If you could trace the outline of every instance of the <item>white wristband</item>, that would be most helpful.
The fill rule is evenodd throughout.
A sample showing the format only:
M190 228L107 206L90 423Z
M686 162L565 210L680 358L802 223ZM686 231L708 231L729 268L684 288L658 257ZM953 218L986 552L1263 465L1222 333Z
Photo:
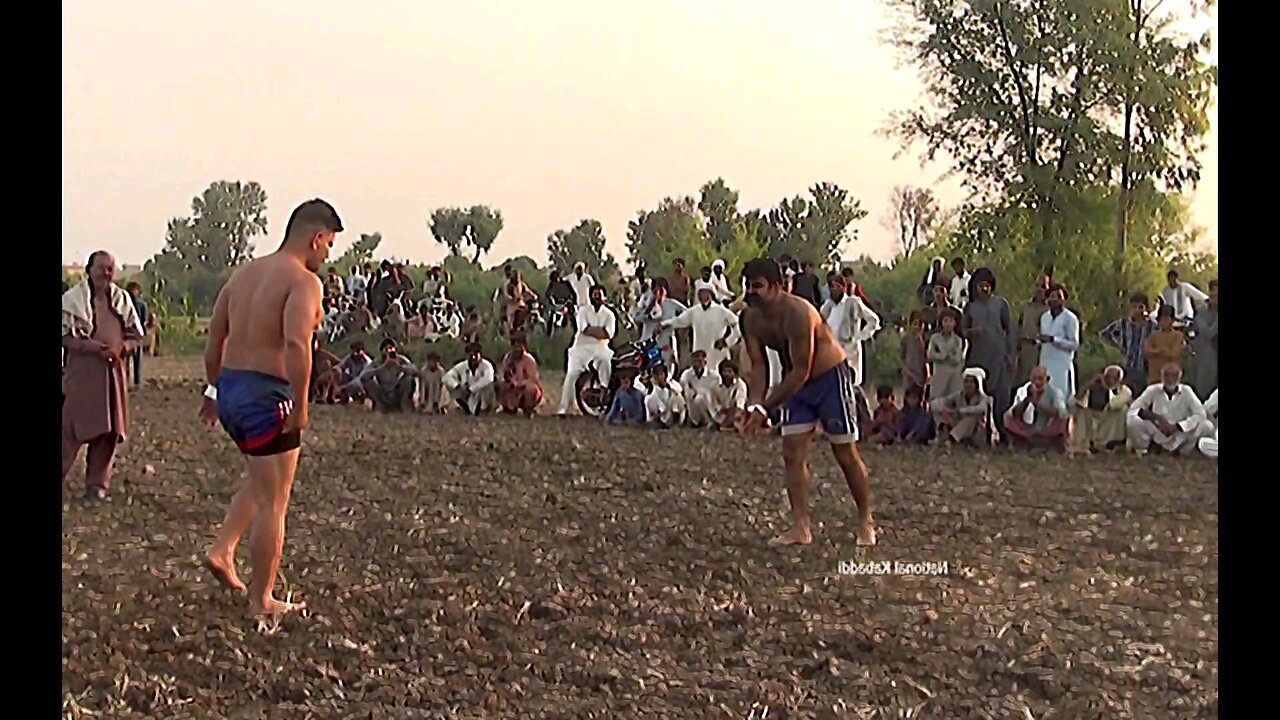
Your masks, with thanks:
M745 409L750 413L757 412L763 416L767 417L768 413L762 405L758 404L752 404Z
M217 391L216 387L212 385L208 385L205 389L203 394L205 398L213 400L217 400Z

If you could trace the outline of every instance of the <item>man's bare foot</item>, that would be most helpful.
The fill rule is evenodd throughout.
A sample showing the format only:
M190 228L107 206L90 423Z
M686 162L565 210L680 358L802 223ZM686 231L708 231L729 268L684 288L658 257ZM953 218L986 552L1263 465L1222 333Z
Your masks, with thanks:
M210 572L217 581L227 589L237 592L244 592L247 588L239 579L235 570L233 559L216 559L212 554L204 560L204 568Z
M857 541L857 545L862 546L874 546L876 543L876 533L874 525L871 521L860 524L856 532Z
M812 535L809 529L805 528L793 528L793 529L771 541L770 545L807 545L812 543Z
M265 605L260 606L256 603L251 603L250 608L250 617L256 619L277 619L291 612L301 611L306 607L304 602L296 603L291 603L270 598Z

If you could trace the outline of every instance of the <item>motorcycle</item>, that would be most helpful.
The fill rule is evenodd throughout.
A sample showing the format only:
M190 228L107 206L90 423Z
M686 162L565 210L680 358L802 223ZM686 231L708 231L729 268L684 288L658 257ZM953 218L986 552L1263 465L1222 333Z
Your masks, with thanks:
M601 374L594 361L580 374L575 383L575 395L578 407L585 417L599 417L608 412L621 385L620 370L632 370L637 372L637 380L647 387L649 383L649 374L653 367L662 364L662 349L653 338L645 341L628 343L627 349L613 357L607 380L602 381Z

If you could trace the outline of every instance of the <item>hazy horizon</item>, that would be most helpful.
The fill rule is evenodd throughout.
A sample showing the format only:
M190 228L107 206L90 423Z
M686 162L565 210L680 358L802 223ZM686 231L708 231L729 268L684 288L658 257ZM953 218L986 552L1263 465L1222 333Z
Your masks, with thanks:
M870 211L845 253L887 260L897 250L895 235L881 225L893 185L932 186L947 206L963 198L957 182L939 183L944 167L921 168L915 154L893 159L898 145L876 134L893 110L910 107L921 93L914 69L898 67L893 51L879 41L887 20L877 0L806 0L779 14L775 3L717 0L694 3L655 0L636 7L604 7L582 0L545 0L534 7L478 0L468 4L392 1L358 7L330 1L222 2L211 15L205 6L138 0L125 6L69 1L63 2L63 261L77 264L96 248L110 250L121 263L141 264L162 248L167 220L189 214L191 199L216 180L258 181L268 193L269 234L253 239L260 252L275 248L290 210L301 201L320 195L334 204L345 223L335 256L363 233L382 232L379 254L432 262L447 254L427 230L430 211L439 206L485 204L501 210L506 224L485 264L522 254L544 261L546 236L588 217L602 221L614 257L624 262L626 223L669 196L696 194L702 183L720 176L740 194L740 208L769 207L824 180L841 184ZM1201 182L1193 201L1193 221L1206 228L1207 249L1217 250L1217 132L1215 107Z

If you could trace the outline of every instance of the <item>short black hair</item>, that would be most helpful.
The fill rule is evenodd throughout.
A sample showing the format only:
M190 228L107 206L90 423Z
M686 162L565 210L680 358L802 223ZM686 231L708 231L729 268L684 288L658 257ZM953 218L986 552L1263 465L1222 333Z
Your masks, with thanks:
M483 353L483 348L479 343L475 342L471 342L466 345L465 348L466 353L469 355L473 353Z
M342 223L334 208L327 202L316 197L297 206L290 216L286 226L285 235L285 242L295 235L305 232L310 233L322 228L326 231L340 232L344 230Z
M703 350L698 349L693 351L691 356L695 358L700 356L705 358L708 354Z
M136 281L131 281L126 284L125 290L130 292L135 289L141 291L141 285Z
M1149 298L1145 293L1137 292L1130 296L1129 301L1130 304L1141 304L1145 306L1149 306Z
M683 265L687 264L683 258L676 258L673 260L673 264L678 264Z
M736 374L739 372L738 367L732 360L726 358L719 363L718 370L722 372L726 369L731 369Z
M846 278L853 277L854 273L853 269L850 267L844 267L841 271L841 276Z
M1065 286L1058 284L1052 284L1049 288L1046 294L1046 297L1056 291L1061 292L1065 301L1069 299L1069 293Z
M1165 277L1170 278L1180 277L1178 270L1174 269L1170 269Z
M943 319L948 317L952 318L958 327L962 318L960 311L953 307L947 307L940 312L937 319L938 325L940 328Z
M510 343L514 345L518 343L523 345L527 348L528 343L526 335L518 332L511 335L510 339Z
M426 360L430 361L433 360L439 362L442 360L442 356L437 351L431 351L426 355Z
M662 289L669 291L670 290L669 281L664 277L657 277L652 280L652 286L653 290Z
M664 364L660 363L653 366L650 370L651 375L659 374L660 373L664 375L669 375L669 368Z
M381 342L379 346L380 352L385 352L389 347L393 348L397 346L397 344L394 339L390 338L384 338Z
M602 293L607 293L605 288L602 284L596 283L591 286L589 293L593 293L598 290Z
M907 398L915 397L918 400L923 400L923 391L918 385L911 385L904 390L904 403Z
M924 318L922 312L918 310L914 310L909 313L908 319L908 323L912 323L918 320L924 323Z
M781 285L783 281L780 267L777 263L767 258L755 258L744 265L742 274L749 283L757 279L763 279L771 284Z
M833 277L838 277L838 273L834 270L829 270L826 275L829 282Z
M352 352L365 350L365 345L363 341L354 341L350 346L350 351Z
M892 385L881 385L877 387L876 398L882 400L886 398L892 398L894 393Z
M1165 317L1174 318L1175 314L1173 306L1169 305L1162 305L1157 312L1157 318L1161 319Z
M958 264L962 266L965 265L965 260L961 257L956 257L952 259L951 263L953 267Z

